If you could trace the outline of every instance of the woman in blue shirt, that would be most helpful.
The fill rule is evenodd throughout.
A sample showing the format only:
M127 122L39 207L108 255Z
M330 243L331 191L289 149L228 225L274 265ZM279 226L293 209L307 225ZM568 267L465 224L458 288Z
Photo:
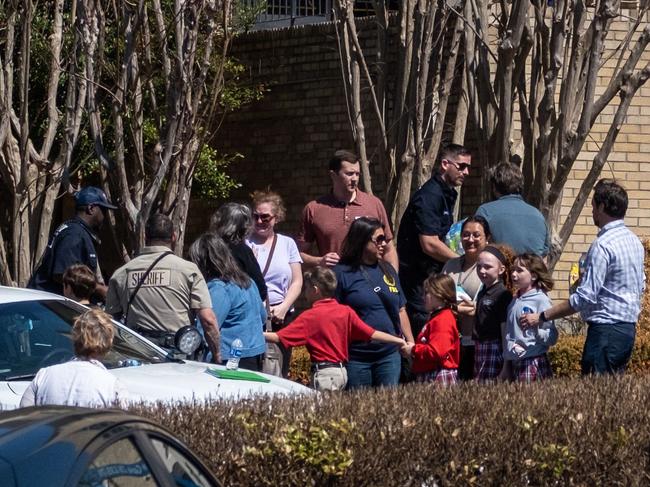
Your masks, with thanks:
M339 302L349 306L355 310L362 320L375 329L398 336L403 335L408 342L413 342L410 324L405 309L405 300L395 269L382 259L387 242L383 227L379 219L360 217L352 223L342 246L340 262L334 269L338 281L336 297ZM348 389L370 386L393 386L399 383L401 361L398 348L394 345L374 342L366 343L355 342L350 345L350 359L346 366L348 375Z
M217 318L221 335L221 354L225 364L229 356L232 343L237 337L244 343L239 367L261 372L263 355L266 348L263 332L263 324L266 318L266 311L256 286L249 276L240 269L226 243L214 233L206 233L199 237L189 248L189 257L200 269L207 283L212 302L212 306Z

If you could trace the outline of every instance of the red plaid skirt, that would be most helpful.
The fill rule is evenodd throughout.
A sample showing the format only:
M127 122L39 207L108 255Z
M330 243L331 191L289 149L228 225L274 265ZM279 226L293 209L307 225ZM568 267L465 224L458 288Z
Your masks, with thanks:
M474 378L480 382L494 381L500 373L503 366L503 354L500 340L491 340L493 341L475 342Z
M436 383L436 384L444 387L456 384L458 380L458 373L457 369L441 369L428 372L416 374L416 382L423 383Z
M546 353L539 356L521 359L513 362L514 377L519 382L529 383L546 379L552 377L552 369Z

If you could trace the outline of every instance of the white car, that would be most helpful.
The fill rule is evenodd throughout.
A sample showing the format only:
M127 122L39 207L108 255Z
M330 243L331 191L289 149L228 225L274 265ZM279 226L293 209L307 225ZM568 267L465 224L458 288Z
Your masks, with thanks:
M119 323L114 322L116 329L113 347L103 361L104 365L119 378L129 392L129 399L134 402L170 402L228 398L239 399L261 394L311 394L312 390L300 384L270 375L258 374L269 382L217 378L210 370L225 370L224 366L198 362L170 359L164 350ZM24 391L40 368L70 360L74 355L71 334L72 320L87 308L75 302L54 294L33 290L0 286L0 409L17 409Z

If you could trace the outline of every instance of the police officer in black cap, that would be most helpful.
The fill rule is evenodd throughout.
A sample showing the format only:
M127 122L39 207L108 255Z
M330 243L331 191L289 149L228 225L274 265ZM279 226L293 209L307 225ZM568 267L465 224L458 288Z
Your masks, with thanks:
M118 208L110 203L102 189L95 187L85 187L75 194L76 212L75 217L60 225L53 234L43 255L40 263L35 272L32 276L27 287L51 292L63 295L62 275L67 268L74 264L83 264L87 266L97 275L98 281L96 292L103 301L105 297L107 288L102 278L98 263L95 245L101 243L96 233L101 227L105 219L107 210L114 210Z

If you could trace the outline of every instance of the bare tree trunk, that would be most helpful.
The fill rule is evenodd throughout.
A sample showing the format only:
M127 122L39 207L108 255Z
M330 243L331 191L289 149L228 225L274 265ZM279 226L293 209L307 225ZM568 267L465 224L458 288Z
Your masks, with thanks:
M563 249L572 233L574 227L592 189L599 177L610 153L619 132L625 120L626 115L632 100L639 88L644 85L650 76L650 62L642 70L631 76L621 88L621 100L614 116L614 120L609 128L605 140L593 160L589 173L583 182L559 233L559 248ZM556 252L549 259L552 268L559 260L560 254Z
M25 284L47 244L55 203L61 189L70 191L71 166L89 155L76 153L81 135L87 130L100 163L100 176L107 194L120 204L123 218L112 219L121 229L112 235L125 258L143 242L137 234L150 211L159 204L161 188L167 189L176 184L178 191L170 211L180 213L175 222L185 225L194 166L206 138L206 129L220 112L219 97L224 81L224 66L232 30L229 19L232 14L232 0L176 0L174 4L140 0L134 4L107 2L103 0L57 0L38 6L31 0L3 3L3 26L0 30L0 152L0 182L10 204L10 220L0 232L0 278L3 283ZM181 173L177 184L169 168L178 168ZM44 110L30 110L41 103ZM34 58L42 64L34 70Z
M632 97L647 78L645 69L634 71L650 39L650 28L646 26L633 48L627 48L648 9L642 9L620 46L608 54L608 60L616 55L616 69L604 93L596 97L600 70L604 65L605 42L613 19L618 16L619 2L612 0L602 0L593 6L587 5L581 0L557 0L551 4L541 0L513 1L510 9L504 1L495 6L496 30L501 41L496 55L489 50L486 29L488 19L486 3L468 0L464 8L466 76L472 117L478 127L481 158L491 164L512 159L510 142L513 132L513 100L518 100L521 137L518 147L522 150L523 170L526 177L526 195L531 203L538 206L547 219L553 234L560 228L549 262L552 269L557 261L586 202L589 192L600 175L605 161L611 150ZM563 189L575 162L595 121L617 93L621 93L621 99L605 140L594 160L567 217L563 222L559 220ZM490 75L490 66L496 66L494 77ZM531 5L533 16L528 15Z
M457 78L456 69L457 58L459 53L463 21L461 17L457 16L455 22L452 38L450 42L450 49L447 54L445 71L440 86L440 90L438 112L436 122L425 158L426 161L434 162L438 154L441 143L452 85ZM461 140L461 145L464 141L464 125L466 122L467 112L466 103L461 101L456 108L457 112L461 114L461 118L456 117L456 123L464 124L462 128L454 127L454 140ZM433 165L431 164L425 173L424 178L426 181L430 178ZM462 116L466 117L463 122ZM464 108L461 106L465 103ZM462 129L462 137L460 134Z
M386 185L386 202L395 230L410 198L412 187L419 187L430 176L433 160L439 148L461 32L454 33L449 56L441 55L447 39L445 27L451 12L443 1L406 0L400 4L398 62L400 66L392 102L387 97L383 59L386 43L382 41L389 29L384 2L374 1L375 9L378 16L378 50L375 82L368 64L369 56L364 53L356 29L353 12L353 2L346 0L335 0L334 5L342 73L352 134L362 161L363 181L369 180L370 171L365 175L364 163L369 153L378 154ZM365 135L364 116L361 83L367 86L371 107L370 113L379 125L379 146L370 150ZM393 107L389 120L387 110L389 105ZM443 72L444 65L450 66Z

